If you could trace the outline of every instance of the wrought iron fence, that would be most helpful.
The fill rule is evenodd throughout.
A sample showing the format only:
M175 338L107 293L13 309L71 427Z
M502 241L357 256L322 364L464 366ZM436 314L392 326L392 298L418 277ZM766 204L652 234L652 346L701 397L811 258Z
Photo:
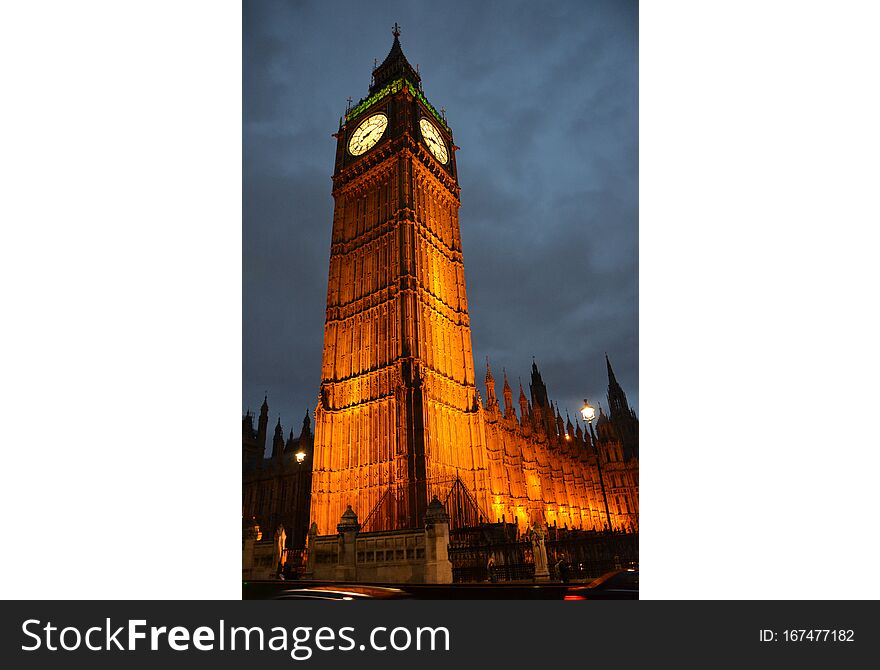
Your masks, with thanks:
M551 578L561 580L590 580L612 570L638 566L638 533L603 532L570 530L551 528L545 543L549 564L551 568Z
M449 558L453 565L453 579L454 583L481 582L529 581L534 579L535 568L531 542L523 535L518 537L516 525L499 523L457 528L450 531ZM551 581L588 581L612 570L638 565L638 535L633 533L598 532L562 529L551 527L545 542Z

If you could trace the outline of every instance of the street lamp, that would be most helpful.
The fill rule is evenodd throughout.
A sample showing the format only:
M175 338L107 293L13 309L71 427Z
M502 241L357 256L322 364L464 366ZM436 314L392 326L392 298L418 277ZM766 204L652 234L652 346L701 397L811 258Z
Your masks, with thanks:
M607 525L609 532L612 528L610 515L601 464L601 457L598 450L596 437L592 427L592 421L595 416L595 409L589 405L587 399L584 399L584 407L580 410L584 419L588 424L592 440L593 448L597 458L597 465L606 516Z
M595 409L588 403L587 399L584 399L584 407L580 410L583 418L590 426L592 421L595 416Z
M298 463L302 463L304 460L306 456L305 452L301 450L295 454L296 459Z

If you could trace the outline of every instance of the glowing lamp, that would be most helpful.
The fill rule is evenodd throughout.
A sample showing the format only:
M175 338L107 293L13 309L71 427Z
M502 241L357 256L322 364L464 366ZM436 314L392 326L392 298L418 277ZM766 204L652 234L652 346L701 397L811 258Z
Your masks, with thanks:
M587 399L584 399L584 407L580 410L583 418L587 423L591 423L591 422L595 416L595 409L588 403Z
M298 463L302 463L305 459L306 455L304 451L300 451L295 454L296 459Z

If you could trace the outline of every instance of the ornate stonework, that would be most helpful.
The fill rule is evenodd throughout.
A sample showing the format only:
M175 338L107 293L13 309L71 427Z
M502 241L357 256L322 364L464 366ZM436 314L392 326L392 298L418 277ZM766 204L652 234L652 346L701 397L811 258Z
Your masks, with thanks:
M320 392L315 419L311 514L320 534L331 534L349 505L374 531L423 527L428 503L435 495L443 502L457 481L464 485L485 520L515 520L523 531L536 523L591 529L637 527L637 420L630 410L625 423L626 449L611 422L595 437L555 413L536 365L532 365L531 402L520 387L519 416L513 406L512 393L505 375L503 412L499 406L491 373L487 367L485 408L476 387L458 213L460 204L453 133L421 92L421 79L405 59L396 33L390 55L375 69L369 97L354 106L339 126L333 188L334 208ZM348 150L353 133L376 114L388 118L377 141L361 128L358 138L372 141L366 152ZM419 128L421 119L430 122L445 146L438 148ZM611 408L623 417L622 401L616 394ZM602 464L614 478L613 490L599 470Z

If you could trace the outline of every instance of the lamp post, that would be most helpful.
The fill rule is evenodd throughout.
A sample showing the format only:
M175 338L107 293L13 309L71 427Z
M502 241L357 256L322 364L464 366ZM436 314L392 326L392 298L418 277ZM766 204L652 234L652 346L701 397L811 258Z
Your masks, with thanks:
M584 419L588 424L592 440L593 448L597 458L597 465L600 483L606 516L607 527L610 532L612 529L611 521L601 464L601 456L598 450L596 437L592 427L592 421L595 416L595 409L589 405L587 399L584 399L584 407L580 410Z
M301 443L298 451L294 454L295 464L294 476L295 482L294 521L293 542L292 547L299 549L304 548L308 529L308 516L310 489L310 481L307 476L310 464L306 463L307 454Z

